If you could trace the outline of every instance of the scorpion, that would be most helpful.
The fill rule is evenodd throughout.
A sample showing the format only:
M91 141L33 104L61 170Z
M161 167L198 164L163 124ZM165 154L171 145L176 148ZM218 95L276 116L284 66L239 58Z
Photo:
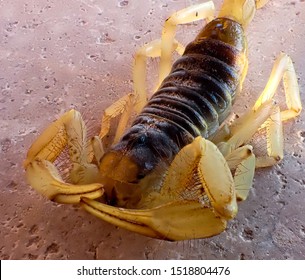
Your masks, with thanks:
M231 123L225 121L229 115L235 98L241 90L248 68L247 43L244 31L253 18L256 11L266 4L269 0L224 0L218 15L214 20L214 5L212 1L193 5L172 14L165 22L161 38L145 45L138 50L135 56L133 72L134 91L122 97L104 111L99 135L87 140L85 124L80 113L75 110L68 111L47 127L29 149L24 165L28 183L42 195L57 203L79 204L90 213L105 221L128 230L150 237L172 241L212 237L226 230L228 221L236 216L239 202L246 199L251 189L255 168L276 165L283 157L283 122L299 115L302 109L296 74L291 58L282 52L276 60L267 85L251 109ZM185 47L175 39L177 25L190 23L204 18L207 23L192 42ZM159 86L149 100L145 83L147 58L160 57ZM69 176L71 184L64 181L54 162L64 149L68 149L72 165ZM263 156L255 156L249 141L260 128L266 131L267 150ZM274 95L281 80L283 80L287 109L281 110L274 100ZM105 139L109 135L114 118L119 120L109 149L105 149ZM181 55L171 67L172 54L175 50ZM130 125L129 119L136 115Z

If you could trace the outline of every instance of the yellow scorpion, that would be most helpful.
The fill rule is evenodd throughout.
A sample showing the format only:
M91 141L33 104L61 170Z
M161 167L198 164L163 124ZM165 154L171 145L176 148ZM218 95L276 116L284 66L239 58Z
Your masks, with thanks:
M285 54L280 54L276 60L266 87L251 109L231 124L224 123L230 112L236 95L240 92L248 69L247 46L244 30L252 20L257 9L265 5L268 0L224 0L217 18L213 20L214 8L213 1L190 6L171 15L165 22L161 38L145 45L136 53L133 72L134 92L124 96L104 111L100 134L87 141L85 124L79 112L71 110L50 125L30 147L24 164L28 183L40 193L54 202L61 203L81 204L85 210L103 220L131 231L154 238L169 240L180 240L211 237L224 231L228 221L236 216L238 208L237 202L246 199L252 184L255 168L274 165L283 158L283 139L282 122L300 114L302 108L296 75L291 59ZM177 25L190 23L204 18L208 22L194 40L185 47L175 39ZM148 101L145 82L146 62L148 57L160 57L159 87ZM71 162L70 183L64 181L53 163L67 146ZM264 156L255 157L252 146L247 144L257 131L263 127L266 131L267 150ZM282 112L273 100L277 87L283 78L287 109ZM111 123L114 118L119 118L112 145L104 152L105 137L110 133ZM175 50L182 56L171 66L172 54ZM129 120L134 113L138 114L128 128Z

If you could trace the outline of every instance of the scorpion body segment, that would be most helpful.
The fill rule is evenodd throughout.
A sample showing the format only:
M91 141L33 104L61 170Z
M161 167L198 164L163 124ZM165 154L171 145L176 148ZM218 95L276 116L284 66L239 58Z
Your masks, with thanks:
M300 114L302 108L296 75L291 59L283 53L276 60L266 87L252 108L229 125L224 122L231 110L233 102L240 91L248 69L247 46L244 30L252 19L257 8L263 6L269 0L225 0L218 17L207 24L193 41L184 48L174 37L177 25L192 22L204 18L211 19L215 8L212 2L203 3L186 8L175 13L165 22L161 40L155 40L141 48L135 56L134 73L134 92L124 96L105 110L100 134L87 142L85 124L79 112L71 110L50 125L30 147L24 164L28 182L39 192L54 202L81 204L85 210L105 221L129 230L151 237L169 240L180 240L210 237L218 234L225 230L228 220L234 218L237 212L237 202L246 199L252 184L255 168L274 165L283 158L283 139L282 122ZM159 87L148 101L145 86L146 58L160 56ZM71 183L65 183L53 162L67 146L72 164L70 175ZM255 157L252 146L247 144L259 128L266 130L267 151L265 156ZM283 78L287 109L283 112L273 101L278 84ZM112 146L105 153L103 142L109 132L111 120L120 116ZM171 56L174 49L181 55L171 67ZM125 129L133 111L138 114L126 131Z

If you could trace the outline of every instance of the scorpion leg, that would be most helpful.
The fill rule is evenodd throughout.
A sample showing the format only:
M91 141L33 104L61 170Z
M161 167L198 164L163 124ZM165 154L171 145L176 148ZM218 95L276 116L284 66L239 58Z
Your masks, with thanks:
M81 200L84 208L92 214L104 220L113 224L138 233L152 237L170 240L180 240L209 237L216 235L224 231L228 220L233 218L237 212L237 206L234 180L228 165L225 159L216 146L211 142L198 136L193 142L182 149L175 158L170 167L161 188L160 193L155 193L145 199L144 208L139 210L118 208L85 198ZM219 176L215 176L215 170L218 170Z
M270 77L265 88L252 109L255 110L263 104L274 97L280 81L283 79L283 82L286 100L287 110L281 112L281 117L282 121L288 120L295 117L299 115L302 109L299 88L295 71L293 64L290 57L286 54L282 53L277 59L274 64Z
M261 106L256 110L250 110L232 123L230 126L226 126L215 135L212 140L215 142L222 153L226 158L229 154L237 148L242 146L250 140L255 133L266 121L271 114L274 109L274 105L272 101L268 101Z
M242 201L246 199L248 195L253 182L253 180L255 169L255 156L252 151L253 149L251 145L246 145L237 149L232 152L225 158L231 171L234 172L234 182L237 200Z
M283 159L284 155L284 149L283 130L283 126L282 124L280 108L276 105L272 114L268 119L261 127L266 129L267 151L267 155L263 156L256 157L256 167L266 167L271 166L276 164Z
M225 156L238 147L249 141L257 130L261 128L266 128L267 150L267 155L256 158L256 167L265 167L273 165L279 162L283 157L283 136L282 121L295 117L300 114L302 108L296 74L291 59L285 54L281 54L277 59L274 65L269 79L265 88L252 109L247 113L234 122L231 126L225 126L212 140L218 144L218 146ZM276 92L278 85L282 78L283 80L286 102L288 109L280 112L279 107L274 104L273 98Z
M161 84L164 79L169 73L171 69L173 46L177 25L182 24L193 22L198 20L205 19L209 20L213 17L215 8L213 2L209 0L209 2L202 3L195 5L190 6L186 8L176 12L169 17L165 22L164 27L162 31L161 44L161 55L159 71L159 84Z
M136 113L140 113L143 108L146 104L148 95L147 93L146 78L146 68L147 58L152 58L161 57L161 49L162 43L161 39L157 39L146 44L137 51L135 56L133 72L133 76L134 90L137 98L137 102L135 104L135 109ZM178 41L174 40L173 42L173 50L176 50L181 56L184 51L184 47Z
M267 152L267 156L257 157L256 160L255 167L261 167L273 165L280 161L283 157L283 137L282 124L279 107L274 105L273 100L268 100L255 110L251 110L247 113L238 119L230 126L226 127L226 133L221 133L222 138L220 143L220 137L216 137L213 140L226 158L235 150L251 140L254 134L261 128L266 128Z
M79 112L71 110L50 125L31 146L28 152L24 165L26 172L27 181L39 192L50 199L62 203L79 203L81 195L92 199L100 197L103 193L101 184L91 184L89 183L96 180L99 175L98 168L94 165L88 163L89 152L87 148L86 137L86 131L84 123ZM53 163L67 145L69 148L69 153L72 163L71 179L76 185L65 183L62 179Z
M262 106L267 102L273 99L280 81L283 79L284 90L285 94L287 109L281 112L276 106L273 113L264 125L266 127L267 135L267 156L257 158L256 167L264 167L273 165L283 158L283 139L282 122L288 120L297 116L301 113L302 107L297 77L290 57L283 53L277 58L277 59L274 65L269 79L265 88L252 109L256 110Z
M134 103L134 95L135 94L131 93L122 97L114 103L107 108L105 110L103 114L102 120L101 129L99 136L102 139L108 135L110 130L111 124L111 120L119 116L120 116L119 124L118 124L113 142L115 143L119 140L123 133L126 127L130 117L131 116Z
M155 40L140 48L135 55L133 70L134 92L124 96L107 108L104 112L102 120L101 130L99 135L101 139L108 135L110 130L111 124L111 120L119 116L120 118L118 126L116 130L115 135L113 142L114 143L118 142L125 130L133 110L138 114L139 114L147 102L148 96L146 88L146 63L148 57L154 58L155 57L160 57L161 53L161 40ZM175 41L174 43L174 47L178 52L182 54L184 47L179 43Z

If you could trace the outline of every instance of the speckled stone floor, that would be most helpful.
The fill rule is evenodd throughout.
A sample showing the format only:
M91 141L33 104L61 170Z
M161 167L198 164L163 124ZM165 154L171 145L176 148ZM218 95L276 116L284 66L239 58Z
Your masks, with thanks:
M226 232L210 239L181 242L166 242L143 237L103 222L76 207L55 204L46 200L29 187L25 180L22 164L29 146L46 125L68 109L75 108L83 112L91 127L97 127L103 110L119 97L132 90L132 77L131 73L133 54L143 44L159 37L164 20L173 12L198 1L145 1L121 1L91 0L69 1L47 0L0 1L0 88L0 142L1 146L0 179L0 259L223 259L305 259L305 253L305 118L303 112L300 117L285 124L285 157L282 163L275 167L257 171L249 199L241 204L237 218L230 222ZM304 69L305 61L305 0L287 1L283 0L271 1L266 7L258 12L248 31L250 67L243 91L234 108L239 114L251 106L265 84L276 56L283 50L292 57L299 79L302 100L304 105L305 75ZM194 37L201 25L197 23L181 27L177 37L185 44ZM149 69L150 73L155 73L158 65L154 59ZM155 75L151 74L148 80L153 86ZM215 1L216 7L220 7L221 1Z

